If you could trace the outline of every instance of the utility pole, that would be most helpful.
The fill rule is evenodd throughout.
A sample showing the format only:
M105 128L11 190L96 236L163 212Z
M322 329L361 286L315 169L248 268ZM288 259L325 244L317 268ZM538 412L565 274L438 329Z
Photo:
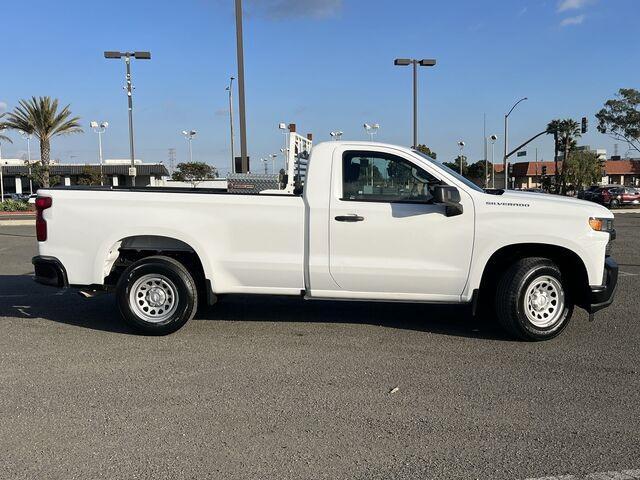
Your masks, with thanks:
M241 168L245 173L249 169L247 153L246 111L245 94L244 60L243 43L243 21L242 0L235 0L236 28L238 80L239 111L241 158Z

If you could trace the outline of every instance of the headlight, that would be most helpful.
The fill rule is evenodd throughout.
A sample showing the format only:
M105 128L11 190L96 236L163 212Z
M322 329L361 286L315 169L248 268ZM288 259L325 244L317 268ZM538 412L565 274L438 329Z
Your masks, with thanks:
M613 225L613 219L608 218L604 218L590 217L589 220L589 224L593 230L597 231L606 232L612 232L614 228Z

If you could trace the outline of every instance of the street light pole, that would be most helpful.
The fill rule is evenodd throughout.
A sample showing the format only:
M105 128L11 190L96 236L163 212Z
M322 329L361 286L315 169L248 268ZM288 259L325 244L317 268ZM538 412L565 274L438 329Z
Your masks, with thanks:
M31 174L32 174L31 169L31 158L30 141L33 135L30 133L23 131L19 131L20 135L27 141L27 150L28 154L27 159L28 170L29 180L30 195L33 195L33 184Z
M100 182L102 187L104 184L103 159L102 139L102 135L108 127L108 122L102 122L98 123L97 121L91 121L90 125L94 132L98 134L100 171Z
M103 56L107 59L120 59L124 57L126 69L126 84L125 88L128 99L129 142L130 146L131 167L129 172L132 179L132 186L135 186L136 169L135 164L134 137L133 116L133 109L132 92L133 90L131 72L131 58L146 60L151 59L151 53L147 51L126 52L112 51L105 51Z
M230 172L235 174L235 164L234 141L234 134L233 111L233 82L235 78L231 75L229 85L226 89L229 93L229 106L230 128L230 136L231 164L231 168Z
M458 143L458 145L460 149L459 161L459 165L460 175L463 175L463 150L465 146L465 142L461 140Z
M418 66L436 66L436 59L394 59L394 65L399 66L405 66L412 65L413 69L413 148L416 149L418 145L418 78L417 74Z
M494 152L494 148L497 138L498 137L494 134L490 136L491 144L491 159L492 171L491 175L492 181L492 188L495 188L495 173Z
M517 106L517 105L526 100L528 100L528 97L523 97L515 103L509 111L504 118L504 155L503 159L504 173L505 184L504 189L508 190L508 142L508 118L513 111Z
M4 195L3 176L3 169L2 158L1 141L0 143L0 203L4 203ZM0 129L0 134L3 130L4 129Z
M275 166L275 160L277 156L276 152L271 154L269 154L270 159L271 157L272 163L272 174L274 174L276 173Z
M183 136L187 139L188 143L189 153L189 162L193 164L192 147L192 141L193 137L198 133L194 130L188 130L190 131L183 130L182 132Z
M241 154L241 168L244 172L248 171L247 144L246 121L245 87L244 66L243 37L242 14L242 0L235 0L236 30L237 53L238 79L239 112L240 128Z

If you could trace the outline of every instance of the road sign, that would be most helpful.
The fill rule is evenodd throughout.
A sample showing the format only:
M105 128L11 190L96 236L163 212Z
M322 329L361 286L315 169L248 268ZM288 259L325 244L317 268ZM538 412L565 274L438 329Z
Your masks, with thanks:
M134 177L137 175L137 171L136 167L129 167L128 172L129 176Z
M525 151L520 151L518 152L517 153L517 157L523 157L527 155L527 152Z

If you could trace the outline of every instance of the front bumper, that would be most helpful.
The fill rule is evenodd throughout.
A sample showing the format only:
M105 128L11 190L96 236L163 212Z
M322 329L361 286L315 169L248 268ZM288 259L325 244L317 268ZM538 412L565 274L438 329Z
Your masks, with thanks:
M589 303L585 308L588 313L594 313L607 307L613 302L617 286L618 274L618 266L611 256L606 256L605 261L604 284L601 286L590 287L590 292Z
M69 287L66 270L60 261L56 257L42 256L36 256L31 259L35 269L35 281L44 285L60 288L65 288Z

